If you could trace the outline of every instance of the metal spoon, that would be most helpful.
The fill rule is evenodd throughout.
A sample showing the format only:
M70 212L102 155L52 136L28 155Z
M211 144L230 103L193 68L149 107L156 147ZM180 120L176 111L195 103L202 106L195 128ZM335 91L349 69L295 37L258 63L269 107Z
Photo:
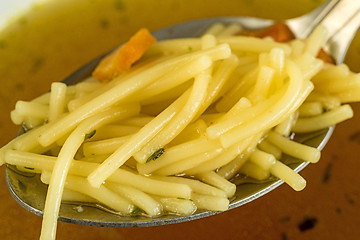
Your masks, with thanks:
M348 0L329 0L316 10L302 17L285 21L299 39L308 36L318 24L324 24L329 30L329 37L326 45L326 49L335 59L338 63L342 63L348 47L358 29L360 21L360 1ZM198 211L194 214L189 216L165 215L154 218L140 217L127 217L119 216L103 208L94 205L83 203L63 203L60 210L59 219L61 221L84 225L114 227L128 227L151 226L170 224L193 220L209 216L218 213L209 211ZM8 165L6 169L6 181L10 192L20 205L31 212L41 216L42 217L47 188L40 180L38 175L22 173L12 166ZM226 24L234 23L238 23L248 29L260 29L273 25L275 21L262 19L237 17L221 17L191 21L169 27L152 33L160 40L165 39L191 37L199 36L209 27L213 24L218 22ZM281 180L273 180L262 183L245 183L238 185L236 194L231 203L229 209L235 208L247 203L271 191L283 183ZM309 134L297 139L297 141L316 147L321 150L325 146L331 135L334 127L317 132ZM104 55L87 64L64 80L65 83L70 84L80 81L89 75ZM297 162L292 159L281 159L288 163L297 172L303 169L308 164L304 162Z

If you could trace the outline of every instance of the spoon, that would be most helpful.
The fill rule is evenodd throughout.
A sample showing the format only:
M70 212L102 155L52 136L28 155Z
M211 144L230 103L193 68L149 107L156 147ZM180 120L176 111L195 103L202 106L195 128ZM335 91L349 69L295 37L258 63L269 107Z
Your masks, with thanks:
M309 35L317 25L322 24L329 29L329 34L325 49L338 63L342 63L348 48L359 26L360 20L360 1L348 0L329 0L311 13L285 22L291 29L297 38L303 38ZM199 211L189 216L163 215L155 218L119 216L104 208L90 203L67 202L62 204L59 215L59 221L85 225L113 227L137 227L163 225L193 220L209 216L219 212ZM42 217L47 188L40 180L39 175L20 172L14 166L6 165L6 182L11 194L22 207ZM226 24L237 23L248 29L260 29L268 27L275 23L271 20L239 17L220 17L191 21L171 26L152 33L159 40L200 36L205 30L215 23L221 23ZM276 179L260 183L245 183L238 185L236 193L230 204L229 209L233 209L249 202L271 191L284 182ZM305 135L300 138L296 137L296 141L321 149L325 146L333 131L334 127ZM87 78L106 53L84 66L63 81L68 84L73 84ZM290 162L289 166L298 172L307 166L307 162L297 162L285 156L282 161Z

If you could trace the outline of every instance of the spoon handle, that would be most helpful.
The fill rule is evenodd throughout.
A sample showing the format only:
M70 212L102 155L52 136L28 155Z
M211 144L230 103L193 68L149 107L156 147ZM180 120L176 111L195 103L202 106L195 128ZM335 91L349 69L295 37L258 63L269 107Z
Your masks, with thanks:
M323 20L321 23L328 28L328 36L327 47L328 52L331 52L334 58L337 59L338 63L342 63L348 48L356 33L359 29L360 21L360 0L341 0L327 16Z
M296 29L295 34L298 38L306 38L315 28L319 24L323 25L328 29L327 46L328 50L337 61L338 63L342 62L348 47L359 28L360 20L360 0L329 0L317 9L310 13L302 17L290 20L286 23L293 29Z

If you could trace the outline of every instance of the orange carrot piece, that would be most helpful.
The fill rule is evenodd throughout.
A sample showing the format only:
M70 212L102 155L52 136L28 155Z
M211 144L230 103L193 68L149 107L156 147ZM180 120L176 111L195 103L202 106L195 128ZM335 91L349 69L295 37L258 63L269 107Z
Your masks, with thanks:
M295 36L287 25L283 23L275 23L275 24L267 28L248 32L248 35L251 36L260 38L271 37L277 42L287 42L291 40L295 39ZM335 64L335 61L330 55L326 53L324 49L320 49L319 54L318 52L317 58L322 60L327 63Z
M125 45L121 46L114 51L103 59L98 65L93 72L92 75L99 80L105 82L109 81L120 74L120 73L130 69L133 64L142 57L148 48L156 42L156 40L151 34L148 29L143 28L133 35Z
M260 38L271 37L277 42L287 42L291 40L295 39L295 36L287 25L283 23L275 23L275 24L267 28L259 30L252 31L247 35Z
M319 54L318 52L317 58L320 59L326 63L335 64L336 64L336 63L333 57L327 53L324 49L320 49Z

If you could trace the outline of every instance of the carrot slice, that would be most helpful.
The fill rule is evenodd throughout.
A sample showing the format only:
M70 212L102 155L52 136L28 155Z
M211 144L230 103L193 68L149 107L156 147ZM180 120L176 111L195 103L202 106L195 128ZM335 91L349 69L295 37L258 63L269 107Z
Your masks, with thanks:
M148 29L142 28L131 37L128 42L118 48L110 54L105 57L98 65L93 72L92 75L99 80L105 82L109 81L120 74L120 73L130 69L135 62L141 58L148 48L156 42L156 39L151 34Z
M336 64L336 62L332 56L328 54L325 50L321 48L317 56L318 59L320 59L326 63L335 64Z
M295 36L287 25L283 23L275 23L275 24L267 28L248 32L247 36L251 36L260 38L271 37L277 42L287 42L291 40L295 39ZM327 63L334 64L335 64L335 60L328 54L326 53L324 49L320 49L319 54L318 52L317 58L322 60Z
M291 40L295 39L295 36L287 25L279 22L267 28L259 30L252 31L247 35L260 38L271 37L277 42L287 42Z

